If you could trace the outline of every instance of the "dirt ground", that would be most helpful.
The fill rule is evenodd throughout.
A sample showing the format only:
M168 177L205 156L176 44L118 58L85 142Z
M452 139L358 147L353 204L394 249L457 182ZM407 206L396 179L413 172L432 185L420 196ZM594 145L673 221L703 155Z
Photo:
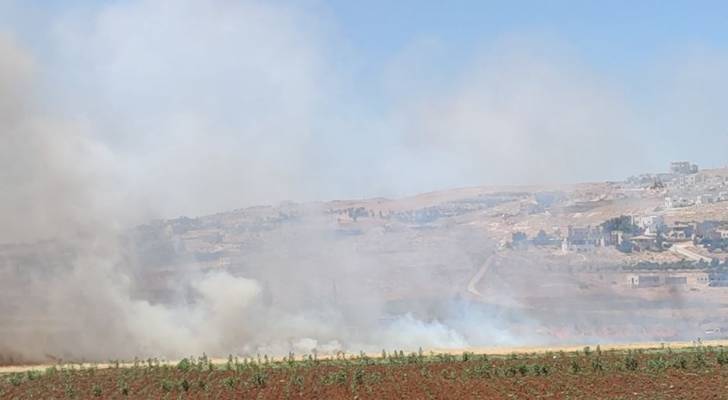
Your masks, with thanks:
M569 352L565 348L537 349L540 353L502 356L492 355L486 357L472 354L446 355L401 354L375 358L361 357L289 362L241 363L237 361L214 366L207 361L173 365L141 364L126 367L96 368L54 368L43 373L11 374L0 378L0 398L147 398L232 399L245 398L268 399L382 399L387 398L410 399L558 399L589 398L612 399L695 399L724 398L728 380L728 352L714 343L694 346L688 343L673 343L670 348L623 350L640 345L620 345L618 350L607 350L601 347ZM526 351L535 349L519 348L507 350Z

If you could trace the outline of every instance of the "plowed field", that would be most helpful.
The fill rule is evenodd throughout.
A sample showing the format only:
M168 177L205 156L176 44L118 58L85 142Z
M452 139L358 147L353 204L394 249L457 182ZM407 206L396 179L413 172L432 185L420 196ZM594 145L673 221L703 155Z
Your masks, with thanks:
M393 353L381 357L341 356L335 359L317 360L310 357L279 361L232 359L222 364L212 364L206 358L186 359L175 365L162 364L154 360L138 361L132 365L106 368L66 365L51 367L44 370L0 375L0 397L11 399L124 398L258 399L539 399L695 399L728 398L728 348L702 346L685 349L633 350L627 351L589 349L573 352L487 356L468 353L432 355Z

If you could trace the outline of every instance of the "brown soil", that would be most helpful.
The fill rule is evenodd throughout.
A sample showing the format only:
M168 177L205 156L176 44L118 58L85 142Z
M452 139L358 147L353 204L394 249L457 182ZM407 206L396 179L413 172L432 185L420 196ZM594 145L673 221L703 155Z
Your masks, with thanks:
M442 355L425 357L414 355L383 359L364 358L270 363L266 364L236 363L218 366L203 362L184 367L165 365L139 365L123 368L57 368L42 374L24 373L0 376L0 398L144 398L235 399L244 398L267 399L393 399L531 399L538 398L561 399L577 398L630 399L650 398L693 399L727 398L725 389L728 385L728 353L721 348L704 347L677 351L630 352L614 351L568 353L564 352L513 356Z

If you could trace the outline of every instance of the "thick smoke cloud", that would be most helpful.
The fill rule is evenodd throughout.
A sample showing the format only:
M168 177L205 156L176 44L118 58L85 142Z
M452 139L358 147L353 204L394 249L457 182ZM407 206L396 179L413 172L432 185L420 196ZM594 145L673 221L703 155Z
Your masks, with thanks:
M223 272L197 273L181 278L196 300L162 305L133 297L134 252L122 241L127 225L168 204L175 213L189 208L189 199L197 211L232 206L231 200L245 202L292 194L286 186L296 181L295 168L305 144L315 91L307 61L309 49L298 49L293 35L285 32L286 16L258 5L201 9L149 2L103 11L92 26L91 43L60 26L63 44L77 43L78 49L62 49L99 69L98 76L71 77L107 86L93 89L94 100L102 103L87 120L55 118L45 111L38 83L40 74L30 55L6 35L0 36L0 101L3 130L0 140L3 193L0 205L1 242L13 244L10 249L48 239L48 246L35 244L29 259L8 257L5 276L0 284L4 297L0 355L39 361L51 357L99 359L151 355L174 357L205 352L219 353L265 350L281 354L290 350L338 350L336 323L341 314L324 306L310 311L261 308L259 282ZM149 25L130 43L122 43L141 18L177 12L169 25ZM167 42L188 37L183 54L162 51ZM241 55L232 50L237 46L260 49L255 53ZM194 38L185 32L193 19L198 26ZM269 46L252 46L262 35ZM213 48L219 37L228 38L221 48ZM329 338L323 344L306 336ZM211 69L206 54L216 60ZM244 17L250 24L243 23L234 17ZM141 203L152 199L151 208ZM186 81L186 88L173 87Z
M134 297L135 253L125 240L126 225L146 209L124 191L132 186L121 169L125 164L85 124L48 117L41 109L34 82L37 73L30 56L4 35L0 43L3 129L1 138L3 191L0 216L5 254L4 276L0 284L3 294L3 316L0 325L0 355L34 361L54 358L99 360L149 355L176 357L205 352L221 355L231 352L250 353L263 351L281 355L288 351L310 352L314 349L333 352L343 348L337 338L348 338L359 350L383 343L413 346L415 342L444 346L456 338L456 344L463 343L453 332L436 323L432 332L429 324L408 317L382 333L384 339L373 340L374 326L366 325L366 334L360 336L339 327L345 322L340 309L324 304L313 305L310 309L290 308L300 290L294 290L278 309L261 305L261 284L256 280L233 276L226 272L194 272L180 275L181 282L196 298L192 301L161 304ZM304 284L308 274L321 274L357 260L349 260L351 253L339 252L330 256L324 265L313 264L305 265L309 272L299 277ZM295 273L293 263L274 260L260 260L260 265L274 272L267 279ZM306 245L321 249L332 244L311 237ZM416 335L409 337L398 334L409 325ZM375 313L376 304L352 311ZM12 252L28 250L22 257L13 257ZM358 323L371 324L371 318ZM311 286L313 292L321 287Z
M317 156L316 150L309 147L319 119L326 117L323 108L332 85L318 38L318 31L296 9L257 2L134 1L115 4L82 15L70 14L57 20L52 33L55 40L53 66L67 70L55 88L66 105L65 112L83 115L96 125L99 138L123 156L135 191L146 195L158 214L169 215L214 213L223 209L317 195L308 189L312 180L318 189L324 186L307 167Z
M154 216L200 215L243 206L281 201L400 195L462 185L615 178L643 166L633 151L622 166L606 172L597 167L581 168L578 175L570 166L582 159L561 156L578 154L598 165L611 165L605 151L631 135L632 118L618 90L567 53L536 41L500 39L446 72L422 66L438 63L438 51L422 45L385 64L381 80L370 78L360 85L356 58L337 37L337 28L309 10L257 2L129 1L77 10L52 18L41 58L45 107L91 125L93 138L108 148L116 158L130 192L135 193ZM509 164L514 168L510 174L494 173L494 166ZM638 149L629 142L626 149Z
M304 10L282 4L261 2L130 1L115 2L42 18L51 28L38 34L31 45L2 32L0 41L0 243L36 244L33 258L13 265L0 282L0 289L14 300L2 305L0 352L36 360L52 356L98 359L154 355L174 357L203 353L310 351L462 346L477 343L517 343L498 319L488 315L444 321L419 319L411 314L382 325L383 301L360 289L357 273L379 266L387 273L387 264L334 243L320 231L270 243L288 256L260 256L249 260L257 274L201 271L181 274L180 285L193 297L166 305L135 296L136 253L125 236L129 228L152 219L211 213L262 203L400 194L478 183L525 183L618 177L662 163L640 157L644 142L633 133L646 122L626 111L631 107L619 88L571 56L526 40L492 45L436 85L430 85L428 70L418 77L409 72L433 54L417 50L387 65L387 79L376 83L380 98L360 100L356 65L341 65L335 27ZM328 293L335 279L341 298L337 305L324 296L311 301L310 293ZM689 73L670 100L689 92L698 97ZM415 285L427 286L429 277L406 276ZM464 252L454 243L442 252L448 256ZM287 294L266 305L268 291ZM370 110L360 104L381 101L386 107ZM701 119L704 115L686 112L685 120ZM276 277L299 286L275 285ZM671 113L647 110L647 115Z
M297 7L286 3L245 2L145 1L137 0L45 11L12 1L4 6L5 23L25 39L38 61L38 75L44 108L82 122L95 142L106 148L120 171L123 188L145 206L145 216L200 215L243 206L281 201L402 195L461 185L589 181L620 178L636 171L661 170L669 159L707 157L714 164L723 161L716 147L707 150L697 143L721 139L722 115L716 110L724 85L721 53L713 49L676 50L674 55L643 64L627 80L587 62L564 38L508 35L486 40L460 60L450 60L447 44L433 40L413 43L390 59L367 65L345 40L322 6ZM687 130L700 139L682 146L679 155L670 145ZM639 81L638 88L626 83Z

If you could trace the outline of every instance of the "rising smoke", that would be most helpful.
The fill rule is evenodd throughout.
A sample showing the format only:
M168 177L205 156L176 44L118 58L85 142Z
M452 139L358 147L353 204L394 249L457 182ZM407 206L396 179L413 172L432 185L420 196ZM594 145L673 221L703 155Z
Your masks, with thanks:
M608 164L615 175L647 167L635 156L641 144L629 141L634 116L625 111L624 100L598 78L568 63L545 62L552 54L533 54L532 45L507 43L474 61L449 88L429 90L424 98L407 90L407 75L420 56L388 66L396 92L381 95L391 110L355 118L357 98L342 93L357 92L356 71L338 70L328 32L315 24L316 18L295 8L254 2L131 1L53 18L47 42L49 56L37 57L17 39L0 33L0 240L6 253L0 285L5 300L0 306L0 357L94 359L266 352L271 354L367 350L386 348L459 347L475 344L522 344L539 338L527 333L515 338L502 311L473 309L456 298L456 290L442 293L446 306L410 305L389 321L386 301L360 284L374 270L378 279L425 289L441 276L392 271L402 261L362 252L349 242L337 242L326 235L332 228L314 211L306 225L313 227L269 240L269 251L251 254L241 270L188 270L178 273L173 301L161 302L139 296L139 270L146 268L128 234L135 225L157 218L207 214L262 203L408 193L471 183L533 182L592 178ZM473 234L475 244L454 237L414 249L411 254L459 265L470 274L474 265L467 252L487 251L486 239ZM538 317L524 312L516 316L536 330ZM615 151L626 161L617 166L610 162ZM589 164L575 172L572 166L586 160ZM426 85L414 77L410 87Z
M4 127L0 140L3 193L0 208L1 241L6 244L5 275L0 283L4 298L0 338L0 355L28 360L128 358L147 355L175 357L206 352L213 354L268 352L272 354L341 350L344 342L360 349L372 349L372 345L463 345L463 338L436 322L433 326L406 316L376 339L372 336L378 304L340 281L341 289L364 300L346 311L321 301L302 308L294 305L307 297L302 290L313 292L322 289L314 285L306 286L308 277L335 275L332 268L356 270L360 267L347 251L329 251L330 255L297 267L290 259L258 259L268 281L303 271L296 279L283 279L286 285L300 282L298 287L281 289L290 293L278 308L262 305L260 282L220 271L181 274L178 284L192 292L195 300L156 304L133 296L136 265L134 251L125 240L125 230L143 208L125 193L130 184L119 168L122 164L108 147L96 140L89 128L77 122L51 118L42 112L34 83L37 73L30 57L9 38L3 35L0 39L1 113ZM298 252L324 249L332 243L309 238L303 245L273 244L283 251ZM364 327L366 334L357 334L342 312L368 316L355 322L358 329ZM13 251L24 253L22 257L13 257ZM400 335L410 329L412 336Z

